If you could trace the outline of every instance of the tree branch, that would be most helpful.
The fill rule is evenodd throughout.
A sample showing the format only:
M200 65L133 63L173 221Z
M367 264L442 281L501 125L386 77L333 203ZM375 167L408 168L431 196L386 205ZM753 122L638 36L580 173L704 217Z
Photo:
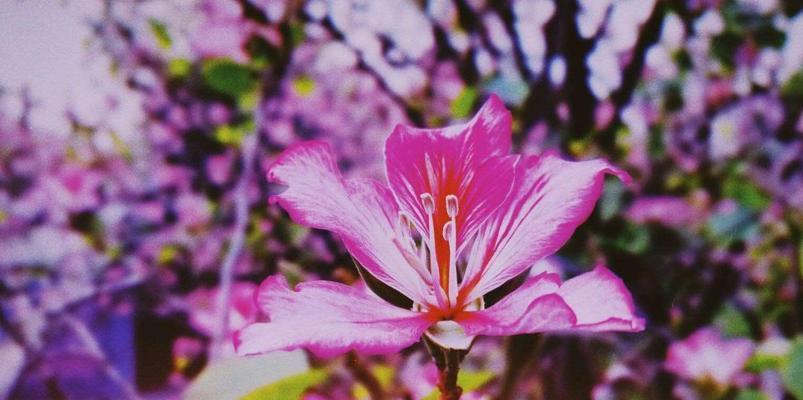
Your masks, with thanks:
M231 296L231 290L233 279L234 267L244 246L245 236L249 216L248 187L251 177L251 171L255 155L259 147L258 142L261 114L258 109L255 113L256 126L255 132L245 138L242 144L242 156L243 168L242 173L234 193L235 211L235 224L233 228L233 235L221 266L219 277L220 281L216 307L219 313L218 330L213 340L212 350L213 358L220 356L229 331L229 320Z
M347 356L345 365L349 370L356 381L362 384L368 392L371 399L374 400L382 400L387 397L383 389L381 384L375 375L371 371L362 361L355 352L350 352Z

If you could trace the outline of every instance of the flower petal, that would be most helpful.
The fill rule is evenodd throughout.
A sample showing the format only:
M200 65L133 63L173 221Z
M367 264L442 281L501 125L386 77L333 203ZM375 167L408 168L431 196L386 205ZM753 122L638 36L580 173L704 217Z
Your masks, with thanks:
M421 194L428 193L432 195L435 203L435 231L439 237L443 225L448 219L446 209L446 196L451 194L457 197L459 205L457 217L457 239L458 247L504 200L509 190L513 172L513 161L508 157L499 157L509 154L511 143L511 115L497 96L491 96L474 118L465 124L436 129L421 129L398 125L386 140L385 152L387 176L390 186L402 210L410 214L416 227L422 232L428 232L428 217L422 205Z
M532 266L537 261L554 253L567 241L574 231L591 213L597 200L601 194L605 173L612 174L627 182L630 177L623 171L613 167L603 160L594 160L575 162L563 160L553 153L546 153L541 156L524 158L518 165L513 191L506 202L499 210L495 223L486 223L479 233L470 257L461 291L462 298L469 302L503 284Z
M582 274L563 283L556 274L543 273L529 279L520 287L497 303L487 309L473 312L467 312L459 317L458 321L469 335L511 335L536 332L580 330L587 331L639 331L644 329L644 321L636 316L632 299L622 281L606 268L600 266L590 272Z
M580 329L594 331L623 331L636 332L644 329L644 320L636 316L632 297L622 281L608 269L602 266L598 266L593 270L568 280L562 284L557 292L566 302L573 311L577 318L575 329Z
M238 353L242 355L305 348L322 357L330 357L352 350L365 354L378 354L396 352L418 341L425 330L434 322L426 314L407 310L393 306L357 288L329 281L316 281L298 284L295 290L291 290L284 276L271 276L265 280L258 291L256 301L265 314L270 318L269 322L251 324L239 332L235 340Z
M311 141L292 146L280 155L268 171L268 179L272 182L283 184L288 187L285 191L270 198L272 202L279 203L296 222L310 227L332 231L340 235L348 250L361 265L375 277L416 302L425 303L428 299L426 284L416 270L411 267L395 242L395 223L398 213L393 196L386 187L373 181L361 180L344 180L338 170L329 144L318 141Z
M576 317L566 302L556 293L559 288L560 280L556 274L544 273L527 280L524 284L515 291L487 309L465 313L457 318L458 321L469 335L484 335L503 336L528 333L568 329L575 325Z

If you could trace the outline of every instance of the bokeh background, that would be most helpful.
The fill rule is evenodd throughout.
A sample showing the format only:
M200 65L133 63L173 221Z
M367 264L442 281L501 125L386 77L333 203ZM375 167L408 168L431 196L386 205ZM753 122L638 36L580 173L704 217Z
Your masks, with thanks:
M278 189L267 184L263 169L288 145L312 138L332 142L346 174L383 177L382 143L396 123L433 127L467 119L490 93L498 94L513 112L515 149L528 154L555 148L569 159L606 158L634 175L630 187L609 179L595 212L559 253L535 266L571 277L603 262L624 279L648 325L644 333L478 339L464 364L461 381L468 398L533 399L803 399L803 2L775 0L175 0L5 0L0 11L0 396L17 399L231 398L272 399L424 398L432 393L437 373L421 344L393 356L316 359L300 351L240 359L233 354L231 332L260 317L250 300L255 286L269 274L285 274L292 282L322 278L355 284L358 278L351 259L333 236L295 225L266 199Z

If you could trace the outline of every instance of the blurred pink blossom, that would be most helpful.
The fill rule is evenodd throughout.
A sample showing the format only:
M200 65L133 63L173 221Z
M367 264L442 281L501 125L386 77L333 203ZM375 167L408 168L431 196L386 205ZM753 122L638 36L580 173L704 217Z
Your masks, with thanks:
M755 346L750 339L724 339L716 328L707 327L700 329L684 340L672 344L668 351L665 365L668 370L687 379L699 381L712 380L719 385L726 386L732 383L753 353Z
M666 196L654 196L650 197L639 197L634 201L625 213L626 217L632 221L641 224L649 222L658 222L668 226L679 228L699 221L703 214L703 210L685 198Z

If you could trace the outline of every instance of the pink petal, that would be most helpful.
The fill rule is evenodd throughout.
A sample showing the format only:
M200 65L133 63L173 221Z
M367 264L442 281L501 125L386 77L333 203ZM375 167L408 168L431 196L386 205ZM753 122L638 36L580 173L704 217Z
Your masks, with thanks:
M311 227L328 230L340 235L349 251L359 263L375 277L413 300L423 304L428 301L427 287L420 275L410 266L394 241L395 235L394 227L398 217L395 201L387 188L373 181L344 180L338 170L329 145L319 141L299 143L281 154L268 171L268 179L272 182L288 185L287 190L271 198L271 202L276 202L284 208L295 222Z
M484 310L464 313L457 319L468 335L488 335L501 336L548 331L569 329L575 325L576 317L565 301L556 293L559 288L560 280L557 274L543 273L526 281L523 285L494 305Z
M631 296L620 279L604 267L597 267L592 271L581 275L562 283L556 274L546 273L530 278L520 287L497 303L487 309L473 312L467 312L459 317L458 321L469 335L510 335L535 332L581 330L586 331L628 331L633 332L643 330L644 320L636 316Z
M322 357L330 357L352 350L365 354L378 354L396 352L418 341L422 334L433 322L426 314L407 310L393 306L366 292L350 286L328 281L316 281L298 284L295 290L291 290L284 276L271 276L264 281L259 290L256 301L265 314L270 318L270 322L251 324L240 332L235 340L238 353L242 355L305 348Z
M511 143L511 115L497 96L491 96L472 120L465 124L436 129L421 129L398 125L386 140L385 151L387 175L391 189L398 200L401 209L411 215L414 223L421 232L428 232L428 218L423 208L420 195L424 193L432 194L435 204L435 231L439 237L443 225L448 219L446 212L446 196L451 194L457 196L459 205L457 220L457 239L458 247L503 201L509 190L510 181L513 175L513 159L503 156L509 154Z
M523 272L539 260L554 253L568 240L578 226L587 219L601 193L605 174L612 174L627 182L630 177L623 171L613 167L603 160L594 160L575 162L563 160L553 153L546 153L541 156L524 158L517 166L516 177L512 194L499 211L497 224L486 224L480 232L469 260L461 291L466 300L470 301L490 291Z
M621 280L608 269L602 266L597 266L593 271L582 274L563 283L557 292L566 302L577 317L576 326L573 328L594 331L625 331L636 332L644 329L644 320L635 315L635 309L631 295Z

